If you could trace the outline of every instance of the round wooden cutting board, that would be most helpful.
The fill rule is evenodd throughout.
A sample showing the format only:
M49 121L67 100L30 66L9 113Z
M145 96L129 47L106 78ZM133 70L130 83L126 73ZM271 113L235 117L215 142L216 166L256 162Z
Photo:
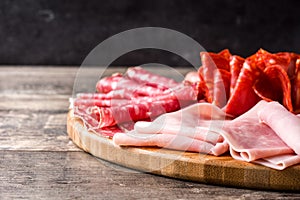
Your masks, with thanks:
M114 145L112 140L108 139L87 131L80 120L74 118L71 110L68 115L67 127L68 135L76 145L85 151L97 157L123 166L142 171L165 176L186 180L195 181L203 183L248 188L274 190L300 191L300 165L293 166L281 171L250 163L243 162L232 159L229 154L218 157L196 153L176 151L173 150L154 148L119 147Z

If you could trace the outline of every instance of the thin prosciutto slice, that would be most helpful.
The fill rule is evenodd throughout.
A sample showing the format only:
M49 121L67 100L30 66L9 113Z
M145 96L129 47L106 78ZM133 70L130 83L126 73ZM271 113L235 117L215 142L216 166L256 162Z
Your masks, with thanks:
M181 108L196 102L197 98L196 88L193 84L178 83L171 79L154 74L151 73L139 67L128 68L126 74L117 73L99 80L96 87L99 93L89 94L82 93L77 95L72 101L75 117L82 119L86 127L90 130L96 131L108 127L119 126L127 130L131 128L124 127L124 124L132 124L139 120L152 120L156 117L162 114L178 110Z

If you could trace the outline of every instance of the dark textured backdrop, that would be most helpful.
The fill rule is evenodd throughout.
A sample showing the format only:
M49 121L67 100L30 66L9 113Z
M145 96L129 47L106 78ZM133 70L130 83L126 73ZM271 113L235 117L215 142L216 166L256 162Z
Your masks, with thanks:
M209 51L218 51L228 47L235 54L246 56L253 53L262 47L270 51L292 51L300 53L300 1L294 0L279 1L239 0L219 0L189 1L181 0L177 1L165 0L152 1L132 0L125 1L119 0L108 0L102 1L94 0L0 0L0 64L72 65L80 65L86 55L98 44L107 38L122 31L138 27L151 26L170 28L181 32L193 38ZM124 55L115 61L113 65L133 65L150 62L158 62L173 65L185 65L185 61L172 54L156 50L139 50Z

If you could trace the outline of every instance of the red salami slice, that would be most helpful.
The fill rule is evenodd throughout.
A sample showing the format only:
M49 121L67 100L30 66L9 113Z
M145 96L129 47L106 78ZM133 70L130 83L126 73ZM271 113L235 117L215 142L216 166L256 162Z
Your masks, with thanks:
M232 94L237 82L237 80L239 76L241 70L244 63L245 59L239 56L233 55L230 59L230 70L231 74L230 89L230 95Z
M238 116L242 114L247 111L255 105L260 99L254 91L253 86L258 78L261 74L261 72L258 68L255 61L256 61L256 55L253 55L245 60L237 81L236 85L230 97L225 109L226 109L226 113L227 113L234 116Z
M294 79L292 81L292 99L294 108L294 112L296 113L300 113L300 57L296 62L296 71Z
M263 75L260 79L258 79L254 86L254 91L263 99L267 101L277 101L283 104L289 111L293 110L291 98L291 86L290 81L286 72L282 66L278 65L273 65L266 68Z
M217 54L213 53L203 52L200 54L202 63L202 67L199 70L200 81L206 85L207 91L204 87L205 95L205 99L209 102L214 104L222 108L226 103L229 96L230 84L230 68L229 63L231 55L228 50L224 50ZM200 89L204 88L200 83Z

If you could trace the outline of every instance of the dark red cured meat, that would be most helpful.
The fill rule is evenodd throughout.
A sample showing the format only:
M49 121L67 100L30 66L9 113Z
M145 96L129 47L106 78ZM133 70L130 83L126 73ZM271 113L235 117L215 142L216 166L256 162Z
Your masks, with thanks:
M292 81L292 100L294 108L294 112L298 114L299 112L300 114L300 57L296 62L296 67L294 79Z
M129 104L119 107L98 107L99 122L98 127L101 128L114 125L125 122L132 121L134 122L140 120L148 120L156 116L161 114L179 109L180 107L177 100L171 99L166 101L143 102L145 101L137 102L133 102Z
M200 53L202 63L202 67L199 70L200 82L205 82L206 88L199 84L200 89L204 89L205 93L205 98L209 103L213 103L220 107L224 106L224 97L225 99L225 105L230 92L230 67L229 63L231 54L228 50L224 50L219 53L214 53L204 52ZM215 94L213 93L218 92Z
M140 67L133 67L128 69L125 75L129 79L133 80L140 84L140 85L147 84L152 86L153 87L161 88L162 89L166 89L174 87L178 85L179 83L172 79L155 74L152 73Z
M236 85L237 80L239 76L241 70L243 66L245 59L239 56L235 55L232 55L230 59L230 71L231 75L230 88L230 95L231 95Z
M262 49L261 48L258 52L258 53L261 57L262 58L259 58L263 60L265 65L264 68L267 67L273 66L274 65L278 65L282 67L285 71L288 71L288 67L289 67L291 61L291 57L290 53L286 52L281 52L274 54L268 52Z
M208 88L204 79L203 74L203 69L205 68L201 67L200 67L198 71L199 75L199 83L198 83L196 88L197 88L198 93L197 97L198 101L205 101L209 103L213 102L212 101L212 97L209 94Z
M244 113L254 106L261 98L254 92L253 87L257 79L261 76L261 72L257 65L256 60L256 56L258 55L253 55L245 60L237 81L236 85L229 99L225 109L225 112L233 116L238 116Z
M179 84L175 88L163 91L160 91L160 93L151 93L147 96L144 95L140 96L134 95L131 91L127 89L123 92L127 94L131 94L131 97L122 99L120 98L113 99L106 96L104 96L110 94L115 91L111 91L110 93L104 94L97 94L99 93L93 94L80 94L77 96L79 97L74 99L74 105L77 106L95 106L102 107L121 106L125 105L130 104L134 101L150 101L159 100L178 99L178 101L183 102L183 105L186 105L187 102L196 101L197 99L197 89L190 85ZM154 98L149 98L152 97Z
M230 72L227 71L223 69L216 69L214 73L214 83L213 100L213 104L221 108L225 106L229 97L230 89L230 82L231 76Z
M231 115L238 116L242 114L248 110L252 107L261 99L269 101L278 101L283 103L290 111L292 110L291 89L291 85L288 74L290 68L293 68L293 61L291 53L283 52L275 54L272 54L262 49L260 49L257 53L246 59L241 70L236 84L231 93L230 98L226 107L226 112Z
M254 90L263 100L270 101L277 101L284 105L289 111L293 110L291 98L291 86L290 81L286 72L280 65L273 65L268 67L264 70L263 75L260 79L258 79L254 86Z
M172 90L165 91L159 96L153 96L134 98L130 100L112 100L110 107L88 107L92 105L86 104L79 104L83 102L74 105L81 109L82 113L75 113L84 116L92 114L93 121L86 119L87 123L91 122L90 126L100 128L111 126L121 123L130 121L145 120L149 120L157 116L167 112L171 112L196 102L196 96L195 92L193 88L189 86L182 85L178 86ZM94 102L99 100L92 100L89 102ZM95 120L99 122L97 124Z

